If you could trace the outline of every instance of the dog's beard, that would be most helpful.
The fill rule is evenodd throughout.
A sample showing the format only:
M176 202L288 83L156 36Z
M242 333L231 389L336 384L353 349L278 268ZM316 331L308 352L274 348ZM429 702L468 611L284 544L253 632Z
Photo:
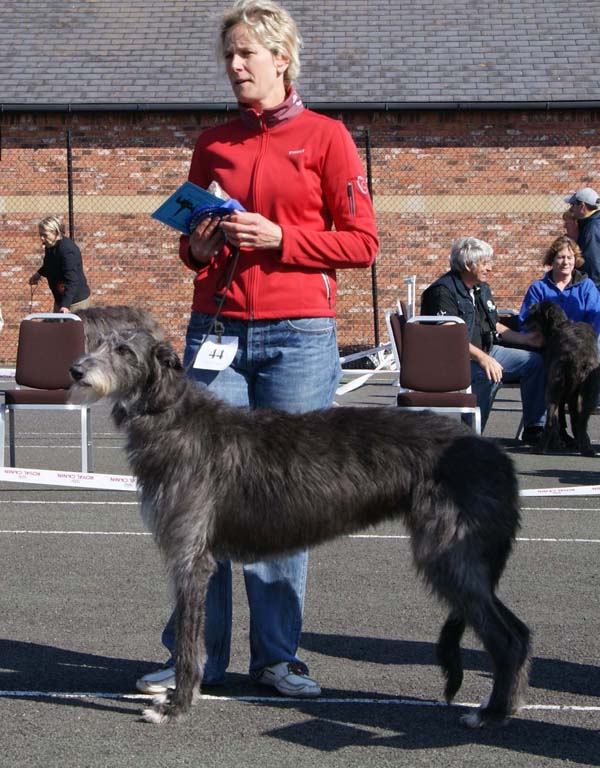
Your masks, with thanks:
M84 378L73 383L70 388L69 401L75 404L88 405L112 394L115 389L115 383L110 377L96 369L92 369L85 374Z

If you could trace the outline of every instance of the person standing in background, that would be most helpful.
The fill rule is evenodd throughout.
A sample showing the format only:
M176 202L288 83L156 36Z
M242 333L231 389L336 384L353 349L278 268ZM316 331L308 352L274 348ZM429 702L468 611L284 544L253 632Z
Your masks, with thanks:
M597 192L590 187L585 187L576 190L574 194L563 200L570 205L570 212L577 221L578 226L576 239L584 260L581 270L592 280L598 289L600 289L600 200Z
M44 259L42 265L29 279L29 285L36 286L42 277L46 278L54 299L53 313L67 313L90 306L90 290L84 273L81 253L74 241L64 235L64 227L58 218L54 216L48 216L40 221L38 227L39 235L44 248Z

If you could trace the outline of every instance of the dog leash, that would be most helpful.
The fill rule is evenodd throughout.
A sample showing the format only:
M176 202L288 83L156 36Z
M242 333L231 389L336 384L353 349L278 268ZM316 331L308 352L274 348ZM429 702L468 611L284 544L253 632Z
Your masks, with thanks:
M33 300L35 292L37 288L37 284L34 284L30 285L30 294L29 313L31 314L33 311Z
M232 247L230 260L229 271L223 287L222 291L218 294L219 298L216 311L211 320L208 330L204 336L198 348L198 352L214 332L218 342L221 343L222 335L225 330L224 324L219 321L219 317L223 307L238 264L240 251L238 247ZM192 360L185 370L189 371L194 362Z

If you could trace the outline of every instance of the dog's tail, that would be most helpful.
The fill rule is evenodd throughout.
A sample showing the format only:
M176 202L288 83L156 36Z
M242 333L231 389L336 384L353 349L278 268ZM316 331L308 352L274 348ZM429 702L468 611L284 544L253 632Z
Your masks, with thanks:
M446 621L441 631L437 647L437 657L446 679L445 692L445 700L450 703L460 688L463 680L463 668L460 647L460 642L464 633L466 625L464 617L452 611Z

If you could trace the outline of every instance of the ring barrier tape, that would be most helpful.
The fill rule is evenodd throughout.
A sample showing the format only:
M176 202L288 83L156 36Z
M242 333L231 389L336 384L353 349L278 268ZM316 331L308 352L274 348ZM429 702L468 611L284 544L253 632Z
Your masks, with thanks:
M39 469L3 467L0 471L0 482L13 482L40 485L53 485L91 489L104 490L137 491L136 479L132 476L47 470Z
M50 485L102 490L137 491L137 482L134 476L93 473L86 473L24 468L0 467L0 482L7 482L24 483L38 485ZM520 491L520 497L590 496L600 496L600 485L589 485L587 486L569 486L553 488L525 489Z
M520 496L525 497L539 497L544 496L548 497L559 496L595 496L600 495L600 485L590 485L586 486L568 486L555 488L535 489L520 490Z

